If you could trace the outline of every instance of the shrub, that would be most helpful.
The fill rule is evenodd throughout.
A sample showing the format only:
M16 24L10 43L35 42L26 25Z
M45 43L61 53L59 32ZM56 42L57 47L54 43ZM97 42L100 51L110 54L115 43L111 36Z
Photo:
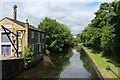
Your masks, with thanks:
M25 68L27 68L31 62L32 60L33 52L31 52L31 47L29 46L25 46L23 52L22 51L23 55Z

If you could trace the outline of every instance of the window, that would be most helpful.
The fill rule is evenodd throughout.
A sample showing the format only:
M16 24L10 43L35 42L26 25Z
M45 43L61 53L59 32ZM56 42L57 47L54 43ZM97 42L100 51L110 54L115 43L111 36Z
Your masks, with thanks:
M18 31L18 38L22 38L22 32L20 31Z
M42 43L42 48L44 48L44 43Z
M33 43L31 47L32 51L34 51L34 45Z
M1 33L1 42L10 42L10 41L6 33ZM7 34L10 36L10 33Z
M31 34L31 38L34 38L34 31L32 31Z
M38 51L40 54L41 50L41 44L38 44Z
M42 39L44 39L44 33L42 33Z
M38 42L40 42L40 33L38 33Z
M21 44L19 47L18 45L18 52L21 52L22 50Z
M11 45L2 45L1 47L2 55L10 55L11 51Z

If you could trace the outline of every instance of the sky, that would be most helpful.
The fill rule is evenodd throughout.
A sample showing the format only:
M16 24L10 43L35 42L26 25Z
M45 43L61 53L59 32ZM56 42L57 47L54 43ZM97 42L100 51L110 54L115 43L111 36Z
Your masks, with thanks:
M95 17L94 13L98 10L101 3L106 2L111 2L115 0L0 0L0 20L4 18L5 17L13 18L13 6L16 5L17 5L17 20L25 22L26 20L27 19L28 19L30 24L35 26L37 28L39 23L43 21L42 20L46 17L50 17L49 18L55 19L59 22L65 24L70 29L72 34L75 35L79 34L89 23L90 25L91 20Z

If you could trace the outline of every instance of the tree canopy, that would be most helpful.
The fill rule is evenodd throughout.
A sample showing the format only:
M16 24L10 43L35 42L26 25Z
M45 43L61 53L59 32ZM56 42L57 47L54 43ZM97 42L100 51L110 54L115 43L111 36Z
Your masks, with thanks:
M68 29L66 25L60 23L53 19L45 17L47 18L43 19L43 20L38 26L38 28L46 33L46 46L47 50L49 50L51 52L55 52L64 51L62 50L66 47L68 47L72 46L73 42L73 35L72 35L70 30Z
M95 12L96 17L92 20L90 24L83 30L81 34L78 35L79 39L80 37L80 42L84 43L86 46L90 46L94 48L101 49L103 53L103 55L111 56L120 57L120 48L119 50L120 46L120 1L116 1L118 2L106 3L102 3L99 8L100 9L96 11L98 12ZM120 61L119 57L118 59L117 57L118 61Z

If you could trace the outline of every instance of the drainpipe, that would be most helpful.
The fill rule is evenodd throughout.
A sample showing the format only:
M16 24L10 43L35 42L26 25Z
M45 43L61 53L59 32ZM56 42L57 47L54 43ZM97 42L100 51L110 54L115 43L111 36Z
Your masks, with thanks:
M16 48L17 52L16 50L17 56L18 57L19 57L18 54L18 30L16 33L16 38L17 42L16 44Z

